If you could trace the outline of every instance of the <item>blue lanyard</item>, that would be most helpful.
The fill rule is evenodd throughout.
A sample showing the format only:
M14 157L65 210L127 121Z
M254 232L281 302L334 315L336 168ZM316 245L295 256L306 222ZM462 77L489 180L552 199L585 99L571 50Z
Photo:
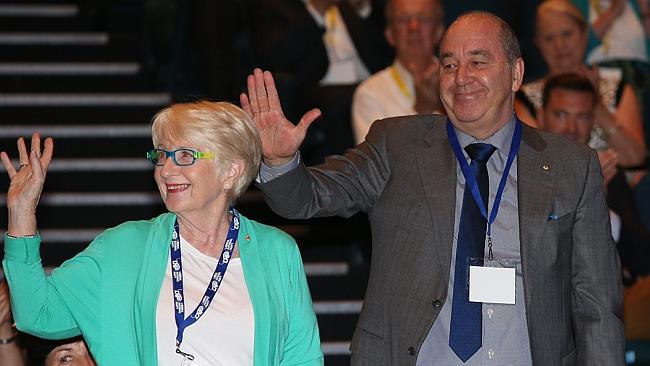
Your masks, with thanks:
M180 346L183 339L183 333L185 329L196 322L206 311L213 299L222 281L233 253L238 235L240 225L238 212L233 208L231 209L232 217L227 235L222 252L214 272L202 299L192 313L185 319L185 314L181 252L179 229L178 222L175 222L173 235L170 248L171 255L170 257L172 274L175 320L177 328L176 345L176 352L191 360L195 358L191 355L180 351Z
M491 224L495 221L506 184L509 172L520 146L522 134L522 123L517 119L515 123L515 128L511 143L510 149L504 171L500 181L489 219L487 215L487 210L481 198L481 194L477 184L476 179L470 170L470 167L463 153L455 131L452 125L448 118L446 125L448 139L460 166L466 182L465 190L469 185L473 197L482 215L487 221L487 234L489 249L488 259L493 260L492 249Z

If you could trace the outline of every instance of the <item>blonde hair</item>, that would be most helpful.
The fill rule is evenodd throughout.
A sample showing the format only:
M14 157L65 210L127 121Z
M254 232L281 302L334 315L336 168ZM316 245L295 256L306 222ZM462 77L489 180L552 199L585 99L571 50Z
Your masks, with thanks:
M246 189L258 173L262 154L261 141L253 121L242 109L228 102L219 102L200 101L189 103L178 103L163 109L154 116L151 124L153 145L159 147L159 142L164 138L181 140L202 146L212 151L220 173L228 170L233 162L238 160L243 161L245 165L244 172L236 180L231 190L227 190L229 203L234 202Z
M551 12L559 13L567 16L573 20L583 32L588 29L588 25L583 15L577 7L572 3L568 0L546 0L539 4L537 11L537 18L546 13Z

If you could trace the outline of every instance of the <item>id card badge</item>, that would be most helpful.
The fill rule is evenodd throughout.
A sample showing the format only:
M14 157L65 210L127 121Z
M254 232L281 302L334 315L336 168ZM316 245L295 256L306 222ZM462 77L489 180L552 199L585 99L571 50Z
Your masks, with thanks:
M495 259L491 261L484 260L484 266L470 265L469 272L469 302L475 302L501 304L515 304L515 291L517 260L499 259Z

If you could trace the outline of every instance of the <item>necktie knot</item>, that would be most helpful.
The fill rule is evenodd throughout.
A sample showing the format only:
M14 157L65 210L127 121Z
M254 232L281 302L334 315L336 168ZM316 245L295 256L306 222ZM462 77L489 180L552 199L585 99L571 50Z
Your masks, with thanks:
M490 144L482 143L473 143L465 147L465 150L469 156L472 161L480 164L485 165L489 159L496 149L496 147Z

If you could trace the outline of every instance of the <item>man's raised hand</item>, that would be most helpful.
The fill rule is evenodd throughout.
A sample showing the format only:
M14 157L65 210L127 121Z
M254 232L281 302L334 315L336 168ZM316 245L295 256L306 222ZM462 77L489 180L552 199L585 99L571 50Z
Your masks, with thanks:
M313 109L305 113L296 126L284 116L272 73L256 68L253 73L247 77L247 85L248 93L241 93L240 98L242 108L253 120L259 133L262 143L264 162L269 165L281 165L291 160L298 150L306 135L307 130L313 121L321 115L320 109Z

